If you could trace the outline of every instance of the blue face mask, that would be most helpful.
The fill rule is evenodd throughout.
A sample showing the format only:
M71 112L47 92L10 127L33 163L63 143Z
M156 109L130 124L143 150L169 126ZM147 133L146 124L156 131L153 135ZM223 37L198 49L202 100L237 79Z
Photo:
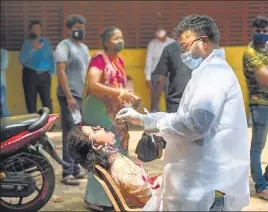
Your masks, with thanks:
M254 33L253 36L254 41L256 41L258 43L263 44L267 42L268 40L268 34Z
M193 58L192 52L188 51L190 52L188 52L181 54L181 58L183 63L192 70L197 69L203 61L203 58L201 56L197 58Z

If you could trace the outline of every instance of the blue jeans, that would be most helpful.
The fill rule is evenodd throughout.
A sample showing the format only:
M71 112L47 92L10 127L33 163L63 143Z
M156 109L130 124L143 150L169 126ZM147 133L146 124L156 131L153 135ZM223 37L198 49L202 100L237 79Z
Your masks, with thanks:
M266 184L265 177L267 174L262 175L261 160L261 154L266 142L267 135L268 131L268 106L260 105L250 105L250 109L252 114L253 129L252 130L252 140L250 153L251 165L251 174L253 179L255 183L255 188L257 193L261 192L264 190L268 189L267 185Z
M9 115L9 114L6 101L6 88L5 86L1 86L1 118L8 117Z

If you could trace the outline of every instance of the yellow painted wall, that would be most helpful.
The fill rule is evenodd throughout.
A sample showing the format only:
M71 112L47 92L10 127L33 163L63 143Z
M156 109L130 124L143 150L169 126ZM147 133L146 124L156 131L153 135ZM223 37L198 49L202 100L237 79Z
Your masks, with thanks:
M9 110L12 115L17 115L26 113L26 107L24 97L22 82L22 68L18 60L18 51L9 51L9 64L8 68L6 72L7 78L7 96L8 106ZM127 74L133 78L135 91L138 96L142 97L143 101L142 105L149 109L150 103L150 97L149 90L145 87L144 67L145 63L146 49L125 49L121 54L125 64ZM245 48L244 46L238 47L225 47L227 60L231 66L234 70L238 78L243 91L244 98L247 112L248 112L248 94L245 79L243 72L242 65L242 55ZM59 106L56 95L57 79L55 74L52 79L52 86L51 93L52 101L54 109L54 113L59 113ZM165 105L164 94L161 99L160 106L160 110L165 110ZM91 55L95 54L99 50L91 50ZM38 108L42 107L38 99Z

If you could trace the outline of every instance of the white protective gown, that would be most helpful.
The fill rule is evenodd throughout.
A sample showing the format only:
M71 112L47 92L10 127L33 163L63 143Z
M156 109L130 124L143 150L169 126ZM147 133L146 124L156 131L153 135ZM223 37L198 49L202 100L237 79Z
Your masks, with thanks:
M215 49L192 74L192 77L187 86L184 93L179 107L177 113L168 114L166 113L158 113L150 114L156 120L155 129L159 132L154 134L163 136L167 143L165 154L165 164L163 175L163 181L161 187L145 206L142 211L208 211L214 202L215 190L217 190L225 193L224 200L224 211L236 211L240 210L249 203L250 194L249 189L249 178L248 176L250 156L249 151L247 121L242 93L238 80L232 69L225 60L225 53L223 49ZM148 121L144 120L144 125L149 124Z

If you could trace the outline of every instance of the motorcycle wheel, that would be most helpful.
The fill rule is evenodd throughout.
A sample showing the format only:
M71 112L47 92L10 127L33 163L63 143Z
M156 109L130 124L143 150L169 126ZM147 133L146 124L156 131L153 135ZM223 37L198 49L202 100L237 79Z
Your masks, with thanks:
M26 197L16 197L14 198L0 197L0 211L12 211L16 212L37 211L43 207L48 202L52 195L54 191L55 183L55 175L54 170L51 164L48 160L44 155L40 153L35 151L33 152L23 152L16 155L12 156L12 161L8 160L9 164L13 162L18 166L16 162L20 163L22 167L18 167L18 173L23 171L28 174L34 174L30 176L36 177L40 177L43 183L38 184L39 178L34 178L36 182L36 187L34 192L30 195ZM31 196L37 193L32 199L31 200ZM26 169L23 169L25 165ZM14 165L12 168L14 169ZM12 173L16 173L16 171ZM26 199L26 201L22 200Z

